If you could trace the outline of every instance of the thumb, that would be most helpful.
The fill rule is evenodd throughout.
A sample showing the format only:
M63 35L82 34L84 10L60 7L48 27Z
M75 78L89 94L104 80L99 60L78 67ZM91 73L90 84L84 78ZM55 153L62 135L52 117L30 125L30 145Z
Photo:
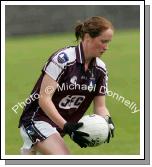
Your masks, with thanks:
M84 123L80 122L76 124L75 127L76 130L83 126L83 124Z

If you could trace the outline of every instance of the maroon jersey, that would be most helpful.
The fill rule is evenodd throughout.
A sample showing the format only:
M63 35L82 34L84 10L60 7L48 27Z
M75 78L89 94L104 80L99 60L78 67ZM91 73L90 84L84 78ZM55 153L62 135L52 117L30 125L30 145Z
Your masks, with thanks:
M81 42L78 46L73 46L62 49L53 54L48 60L42 70L42 72L31 93L32 101L26 105L20 119L19 127L23 124L29 123L31 121L45 121L56 127L59 132L63 132L45 113L41 108L38 103L38 99L41 85L43 78L46 73L51 77L58 83L58 87L54 93L52 100L55 106L60 114L66 121L71 122L77 122L84 114L88 108L95 96L102 96L106 94L107 84L107 74L106 70L105 65L99 58L93 58L86 72L84 67L85 59L82 44Z

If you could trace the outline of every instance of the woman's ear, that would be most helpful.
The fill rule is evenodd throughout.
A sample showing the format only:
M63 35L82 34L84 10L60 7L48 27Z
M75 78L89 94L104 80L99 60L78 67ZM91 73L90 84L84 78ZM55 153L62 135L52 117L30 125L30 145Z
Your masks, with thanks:
M90 36L88 33L85 33L84 37L84 41L85 40L89 41L91 37Z

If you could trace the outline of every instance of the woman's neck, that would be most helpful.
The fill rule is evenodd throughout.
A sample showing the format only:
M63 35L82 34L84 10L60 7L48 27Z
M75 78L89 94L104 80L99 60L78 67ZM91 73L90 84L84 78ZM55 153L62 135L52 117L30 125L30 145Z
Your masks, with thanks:
M85 60L85 64L89 66L89 64L91 61L93 57L90 55L90 52L85 42L82 42L84 54Z

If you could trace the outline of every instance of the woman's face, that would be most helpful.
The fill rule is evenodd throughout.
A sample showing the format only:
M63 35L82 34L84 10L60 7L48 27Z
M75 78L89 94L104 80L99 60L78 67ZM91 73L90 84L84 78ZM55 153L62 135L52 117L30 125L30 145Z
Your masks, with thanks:
M108 29L103 32L102 33L102 34L94 38L91 38L89 35L88 44L88 49L90 50L90 54L94 57L100 57L100 55L101 55L108 49L108 45L111 40L112 40L113 34L113 30L109 28L110 29Z

